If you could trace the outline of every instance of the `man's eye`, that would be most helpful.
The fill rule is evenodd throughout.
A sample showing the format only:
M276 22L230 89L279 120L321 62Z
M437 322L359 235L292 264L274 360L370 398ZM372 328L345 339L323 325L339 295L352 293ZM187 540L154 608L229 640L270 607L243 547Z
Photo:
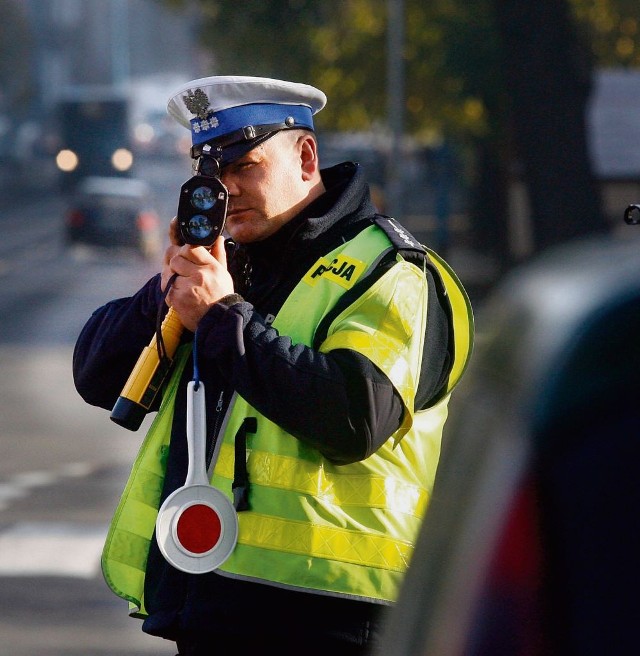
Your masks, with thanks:
M236 173L241 172L247 170L255 165L254 161L249 160L243 162L239 161L229 165L228 170L231 173Z

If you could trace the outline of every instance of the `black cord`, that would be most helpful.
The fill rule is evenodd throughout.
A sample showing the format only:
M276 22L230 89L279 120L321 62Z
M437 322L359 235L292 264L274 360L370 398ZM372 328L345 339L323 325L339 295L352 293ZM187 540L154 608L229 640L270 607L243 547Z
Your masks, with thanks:
M164 316L163 309L164 311L165 302L169 292L178 274L174 273L168 281L162 296L161 303L159 306L156 321L156 344L160 361L164 364L168 364L170 359L167 355L167 353L162 334L162 323Z

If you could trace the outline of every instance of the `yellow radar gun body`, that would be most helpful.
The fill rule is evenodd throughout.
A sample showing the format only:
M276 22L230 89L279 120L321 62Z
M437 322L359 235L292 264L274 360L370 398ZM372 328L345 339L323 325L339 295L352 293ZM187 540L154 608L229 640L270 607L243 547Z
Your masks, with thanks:
M177 314L173 308L169 308L161 327L163 350L160 349L156 334L148 345L144 348L121 393L112 410L111 419L116 423L130 430L137 430L151 406L171 366L173 357L180 342L183 326Z

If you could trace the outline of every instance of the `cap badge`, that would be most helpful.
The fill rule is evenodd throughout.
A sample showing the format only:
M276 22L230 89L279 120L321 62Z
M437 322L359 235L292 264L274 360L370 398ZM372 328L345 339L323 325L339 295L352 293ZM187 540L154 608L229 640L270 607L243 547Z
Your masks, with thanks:
M209 100L205 92L200 88L196 88L195 91L188 90L187 94L182 96L186 108L194 115L201 119L206 119L210 113L209 106Z

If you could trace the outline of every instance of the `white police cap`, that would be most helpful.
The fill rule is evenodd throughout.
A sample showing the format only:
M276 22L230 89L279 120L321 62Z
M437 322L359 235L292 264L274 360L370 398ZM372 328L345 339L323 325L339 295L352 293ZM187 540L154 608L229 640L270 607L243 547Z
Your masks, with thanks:
M305 84L267 78L244 76L213 76L188 82L172 94L167 107L167 112L182 125L191 129L193 146L210 143L226 147L234 144L245 143L254 146L269 135L281 129L299 128L314 129L312 116L324 107L327 99L324 93L315 87Z

